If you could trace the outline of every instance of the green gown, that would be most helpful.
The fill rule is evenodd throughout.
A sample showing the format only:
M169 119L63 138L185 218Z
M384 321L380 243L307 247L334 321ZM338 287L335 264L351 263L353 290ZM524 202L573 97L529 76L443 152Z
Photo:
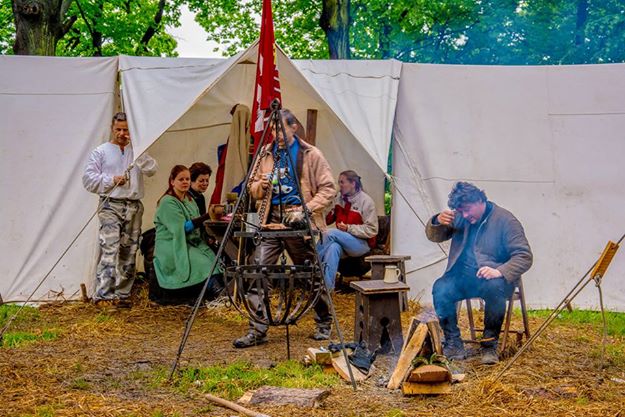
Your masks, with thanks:
M200 283L207 278L216 257L214 253L201 238L199 228L186 234L184 227L185 222L199 216L199 210L197 204L192 200L187 199L183 202L173 196L164 195L159 203L155 215L154 222L156 230L156 236L154 256L154 266L159 285L166 289L178 289L188 287ZM218 266L213 273L218 275L223 271Z

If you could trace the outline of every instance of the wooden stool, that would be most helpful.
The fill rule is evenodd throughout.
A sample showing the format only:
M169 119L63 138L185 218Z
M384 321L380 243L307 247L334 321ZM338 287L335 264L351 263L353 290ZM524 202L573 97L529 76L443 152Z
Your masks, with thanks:
M390 284L386 283L381 280L351 281L350 286L356 290L354 336L356 342L364 341L368 349L373 351L382 345L382 354L391 351L399 353L403 344L403 340L400 311L400 294L409 290L408 286L401 282Z
M365 258L366 261L371 263L371 280L383 280L386 266L396 266L400 271L399 282L406 283L405 261L411 259L411 256L395 255L373 255ZM400 295L400 305L401 311L407 311L408 305L406 292L402 292Z
M521 277L519 279L515 284L515 288L512 294L508 299L506 312L503 329L503 334L500 345L500 351L503 353L508 345L508 337L510 333L514 333L516 336L516 343L519 347L523 341L523 335L527 340L530 336L529 323L522 281ZM473 316L471 301L471 299L466 299L467 312L469 323L469 329L471 338L468 342L479 342L476 333L485 331L484 329L476 328ZM523 325L523 330L511 330L510 327L515 300L520 302Z

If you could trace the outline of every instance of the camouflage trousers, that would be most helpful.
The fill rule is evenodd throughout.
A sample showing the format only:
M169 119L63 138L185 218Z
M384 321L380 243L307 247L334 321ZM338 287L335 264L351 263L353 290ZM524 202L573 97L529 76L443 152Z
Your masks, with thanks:
M136 254L139 242L143 209L142 203L137 200L108 199L98 214L100 224L99 233L99 243L100 249L99 260L96 272L96 289L93 300L121 298L129 298L135 275Z

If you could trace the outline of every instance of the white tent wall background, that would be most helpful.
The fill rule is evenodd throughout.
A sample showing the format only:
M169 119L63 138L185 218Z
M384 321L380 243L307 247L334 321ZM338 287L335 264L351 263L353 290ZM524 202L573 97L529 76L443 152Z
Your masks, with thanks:
M165 189L170 168L176 164L188 164L199 160L208 162L216 168L216 147L226 142L231 118L229 111L236 102L251 105L255 74L256 44L249 49L227 60L120 57L111 59L111 71L91 74L87 71L79 77L71 73L58 79L56 86L59 92L79 90L78 95L87 95L98 77L109 77L108 91L114 92L117 63L121 74L124 108L127 113L136 157L146 150L159 161L159 172L147 180L143 229L150 228L157 201ZM355 169L361 173L365 185L377 203L380 214L384 211L383 196L384 168L388 157L401 65L397 61L343 62L300 61L301 70L279 50L278 55L283 102L304 122L307 108L317 109L317 144L326 156L336 174L345 169ZM63 136L65 147L79 146L79 151L49 162L66 176L62 186L72 185L72 204L57 206L62 190L61 184L37 195L39 182L31 180L31 167L20 166L15 170L25 182L19 183L9 180L9 171L4 172L2 195L7 202L8 196L28 194L24 201L33 202L38 197L46 197L46 208L33 219L21 216L19 207L14 206L3 216L2 230L10 230L14 236L4 249L1 260L6 269L0 282L0 291L5 301L25 300L48 270L96 208L97 198L83 189L80 179L89 151L109 138L113 101L105 111L89 114L95 118L84 117L85 101L78 103L70 114L62 110L68 107L61 99L35 122L55 116L58 127L73 123L79 133ZM97 249L97 218L60 263L61 272L54 272L33 298L38 300L55 299L62 290L64 298L78 298L80 282L92 288ZM15 120L3 138L3 163L21 155L17 145L4 140L31 128L32 145L27 152L45 160L52 145L44 140L48 134L32 127L33 121L27 118L34 99L13 108ZM5 57L6 68L16 75L16 85L28 84L27 80L17 77L29 64L18 57ZM38 237L48 220L47 216L61 229L45 247L49 235ZM39 57L40 79L45 81L49 58ZM72 58L57 59L71 67ZM19 259L13 247L24 247ZM87 85L72 85L76 78ZM331 97L338 89L341 97ZM12 92L5 87L5 96ZM34 263L36 268L27 268Z
M625 125L625 65L553 67L473 67L403 64L393 61L291 61L278 51L283 101L305 123L306 108L318 109L317 142L336 172L353 167L364 177L365 186L382 209L382 182L394 119L393 253L412 255L408 266L412 295L428 302L432 282L441 274L446 262L442 248L425 240L422 222L445 206L448 191L455 180L470 180L484 188L491 199L512 211L523 223L535 254L535 265L524 278L528 302L535 307L555 306L597 257L608 239L617 240L625 228L625 222L618 213L624 202L621 161L625 145L622 135ZM146 180L144 229L151 226L156 201L166 187L170 167L203 160L216 167L216 147L227 140L232 105L242 103L251 106L256 56L255 45L229 60L119 57L98 59L31 57L0 57L0 127L2 176L0 229L5 237L0 244L0 293L6 301L25 299L95 210L98 199L82 189L80 178L89 151L109 138L117 69L121 72L125 109L129 114L135 156L147 150L161 165L156 176ZM81 281L92 285L95 262L97 219L92 222L34 298L77 298ZM625 310L625 286L620 278L625 271L625 257L619 252L604 281L606 306L616 310ZM597 307L596 289L588 288L574 303L581 307Z
M393 197L393 253L413 255L408 267L411 296L430 302L432 282L443 273L446 263L442 250L425 239L422 225L412 210L424 221L446 206L448 192L457 180L469 180L484 189L490 199L513 212L524 226L534 254L534 265L524 277L525 296L531 307L555 307L597 259L608 240L617 241L625 232L625 219L622 214L625 201L623 158L625 150L625 65L568 66L556 67L500 67L403 64L393 142L394 170L398 191L405 195L412 207L396 192ZM625 311L625 254L620 252L616 256L603 281L605 306L615 310ZM597 290L590 284L572 304L584 308L597 308L599 301Z
M24 299L30 294L85 224L97 207L97 198L85 194L81 181L83 167L90 150L109 138L111 117L116 99L117 58L73 58L0 56L0 172L0 293L6 301ZM51 273L44 286L35 295L35 299L76 298L80 296L79 282L88 282L95 256L94 243L98 223L93 221Z

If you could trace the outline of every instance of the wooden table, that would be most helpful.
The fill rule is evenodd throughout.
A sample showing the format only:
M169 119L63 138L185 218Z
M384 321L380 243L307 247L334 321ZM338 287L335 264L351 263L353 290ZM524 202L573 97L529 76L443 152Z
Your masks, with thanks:
M225 236L226 230L230 222L226 221L216 220L206 220L204 224L205 229L208 234L214 236L217 240L221 242ZM239 258L238 242L233 233L232 237L226 242L224 249L225 253L230 259L234 260L238 260ZM237 224L234 225L237 227Z

